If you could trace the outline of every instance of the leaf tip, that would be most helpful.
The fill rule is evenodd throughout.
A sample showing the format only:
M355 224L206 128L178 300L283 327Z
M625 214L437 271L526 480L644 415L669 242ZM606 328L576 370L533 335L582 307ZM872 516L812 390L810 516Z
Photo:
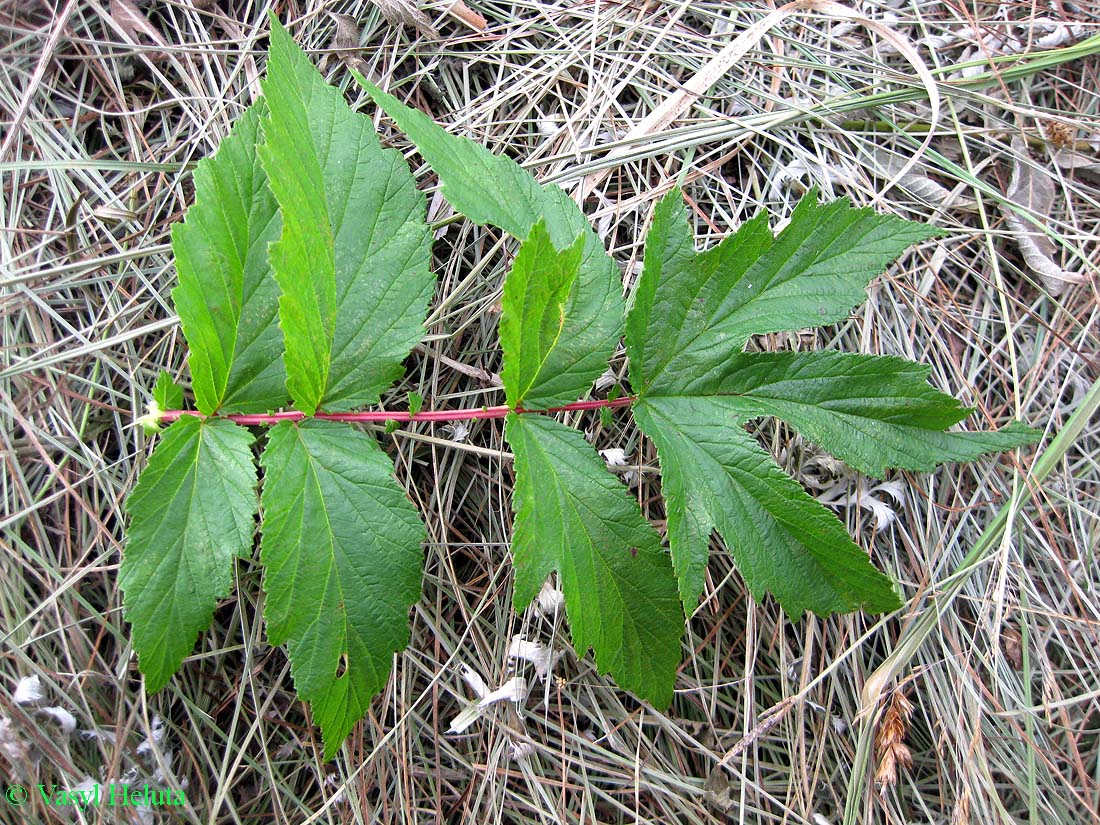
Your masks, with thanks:
M276 38L290 35L288 31L279 18L277 12L273 9L269 9L267 13L271 31L271 35Z

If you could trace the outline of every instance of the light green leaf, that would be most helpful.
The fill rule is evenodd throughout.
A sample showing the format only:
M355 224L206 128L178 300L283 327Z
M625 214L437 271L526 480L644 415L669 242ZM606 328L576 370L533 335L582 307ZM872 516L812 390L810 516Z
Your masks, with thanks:
M564 324L553 353L554 369L542 370L525 394L524 403L528 409L544 409L571 402L588 392L593 382L605 369L623 331L623 307L621 275L578 206L556 184L540 185L528 172L507 157L493 155L483 147L467 139L451 135L424 115L356 75L368 93L411 139L442 182L444 196L459 211L478 224L495 224L522 241L527 239L537 222L543 221L555 249L570 249L577 238L584 236L584 250L577 277L569 295Z
M696 253L693 233L683 203L681 191L676 187L657 204L646 239L643 270L632 296L626 323L626 338L630 379L635 391L641 392L667 369L682 370L677 360L706 326L707 321L747 269L769 249L774 240L768 226L766 213L761 213L706 252ZM738 351L744 341L730 341L730 353Z
M537 384L541 375L558 373L560 369L556 350L566 323L566 305L570 290L576 279L582 255L583 239L579 236L572 247L558 252L540 220L523 243L504 284L500 328L500 339L504 357L502 376L508 406L515 410L523 404L530 389Z
M346 425L316 420L298 424L283 422L272 429L261 462L264 470L261 560L264 566L265 614L270 644L288 642L294 682L299 696L311 703L313 716L323 731L325 758L331 758L354 724L367 712L371 698L385 686L394 656L409 640L408 612L419 596L425 530L411 501L393 479L393 465L373 438Z
M127 502L130 522L119 576L126 617L133 627L133 641L148 689L154 692L164 686L194 645L197 637L210 623L217 602L231 591L234 557L251 553L256 508L256 472L251 451L252 433L226 419L203 419L184 415L167 428Z
M153 401L159 411L183 409L183 391L173 380L167 371L161 370L153 389Z
M195 202L188 210L185 221L172 226L172 243L180 283L171 293L190 349L189 362L197 408L205 414L266 412L284 405L287 399L282 354L282 334L277 324L278 288L269 271L268 244L278 237L281 225L277 207L255 149L260 133L259 121L265 107L261 98L244 112L213 156L200 161L194 174Z
M580 433L546 417L510 414L506 421L506 436L515 454L516 478L513 507L516 513L512 547L515 569L515 603L521 609L531 602L552 570L560 575L575 646L580 653L592 646L601 672L610 672L621 686L660 707L666 707L671 699L676 669L681 657L680 640L684 625L668 555L661 547L659 537L642 515L636 502L606 467Z
M769 590L793 619L809 609L820 615L864 609L879 611L893 610L901 604L889 580L870 563L866 553L853 543L840 521L812 498L767 455L739 425L743 420L730 399L711 397L646 398L634 405L635 420L657 447L661 468L671 550L685 609L693 612L701 591L712 529L719 531L752 593L758 600Z
M729 408L743 418L774 415L863 473L880 477L888 467L927 471L942 463L970 461L985 453L997 452L1035 442L1042 433L1016 422L997 432L942 432L963 419L972 411L926 383L930 367L897 358L826 352L794 353L746 353L725 363L718 393L729 393Z
M659 205L646 244L645 263L627 325L626 341L634 390L640 394L655 392L699 395L714 392L723 362L737 354L751 335L816 326L839 320L865 299L865 285L912 243L941 234L937 228L851 207L846 199L818 205L816 189L807 194L796 207L786 228L772 242L760 216L707 252L696 255L679 190L673 190Z
M328 85L278 22L273 20L268 75L262 83L269 108L260 154L283 215L283 233L270 252L281 294L279 312L286 339L287 386L297 408L310 415L322 406L326 411L340 411L377 403L381 393L402 375L402 362L420 338L435 280L430 271L431 234L424 220L425 203L401 154L381 148L370 119L350 110L338 89Z

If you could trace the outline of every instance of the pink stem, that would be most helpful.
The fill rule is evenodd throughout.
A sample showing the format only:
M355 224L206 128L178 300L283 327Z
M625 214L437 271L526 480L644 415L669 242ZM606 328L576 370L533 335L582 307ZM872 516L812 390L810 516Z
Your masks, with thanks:
M218 416L243 425L255 425L274 424L284 421L299 421L311 418L322 420L349 422L423 421L440 422L479 419L502 418L513 411L506 406L494 406L469 409L424 411L413 415L406 411L381 411L330 413L319 412L310 417L299 411L292 411L267 414L233 414ZM551 413L623 407L630 405L635 397L619 397L621 398L577 402L543 410L516 409L515 413ZM158 421L171 422L184 415L206 417L202 413L192 410L168 410L161 413Z

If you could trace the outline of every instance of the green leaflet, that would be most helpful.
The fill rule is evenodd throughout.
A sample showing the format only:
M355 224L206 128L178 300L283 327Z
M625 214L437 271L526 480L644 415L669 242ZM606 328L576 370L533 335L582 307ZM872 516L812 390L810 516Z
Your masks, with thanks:
M612 673L620 684L663 708L670 702L683 625L669 563L658 537L624 487L610 473L580 433L550 419L512 414L506 418L505 436L515 452L516 481L513 506L516 514L512 548L515 570L515 600L518 608L528 605L553 570L560 574L575 646L581 653L592 646L601 670ZM500 337L505 360L502 374L509 407L517 409L546 367L566 326L566 297L574 281L581 256L581 237L568 249L558 252L540 219L522 246L505 283Z
M857 468L878 475L887 467L923 469L1035 441L1038 432L1016 423L997 433L944 433L970 412L926 383L927 368L898 359L831 353L742 353L748 335L817 325L839 318L863 298L863 286L911 243L939 232L933 228L851 207L845 200L819 206L813 191L798 204L787 228L774 239L759 216L710 250L697 254L678 190L658 203L646 245L644 266L625 327L631 379L641 398L634 406L635 419L659 450L673 561L685 610L691 614L701 590L712 529L720 532L755 596L772 591L790 615L897 607L898 601L887 579L873 567L836 518L787 477L739 426L749 418L775 414Z
M934 389L926 380L931 367L897 358L830 352L745 354L732 359L722 367L721 394L728 393L729 409L744 419L761 415L777 416L855 469L880 478L887 468L930 470L944 462L970 462L983 454L1002 451L1035 442L1041 433L1016 421L997 432L942 432L971 413L955 399Z
M524 395L524 405L530 409L544 409L572 402L588 392L593 382L605 369L623 331L622 281L618 269L578 206L555 184L539 185L531 175L508 157L496 156L468 139L452 136L423 114L377 88L360 75L355 75L369 94L408 136L441 179L444 197L459 211L477 223L496 225L523 241L541 219L556 250L569 249L580 235L584 238L583 258L566 307L564 327L540 374Z
M311 421L297 425L286 421L272 429L261 460L264 472L261 560L264 566L265 616L270 644L289 642L292 673L298 695L311 703L313 715L323 731L325 758L330 758L388 679L394 652L404 649L409 639L408 611L419 598L424 528L414 506L392 477L393 465L372 437L335 422Z
M630 380L636 392L643 391L670 366L673 373L683 369L678 362L717 311L717 307L750 266L771 247L773 240L764 212L744 224L740 230L705 252L696 254L693 232L688 222L680 190L674 189L657 204L646 240L643 269L632 296L625 327ZM739 351L744 341L732 340L727 344L729 353Z
M646 243L644 267L627 323L626 341L634 390L639 393L713 394L723 362L738 352L751 335L816 326L839 320L865 299L865 285L912 243L943 233L934 227L851 207L845 199L818 205L814 189L799 202L787 227L773 241L761 215L750 221L715 247L697 255L678 188L659 202Z
M214 156L201 161L194 172L195 200L184 221L172 227L172 243L180 284L171 293L190 349L189 362L197 408L203 412L263 412L283 406L287 398L282 360L283 336L277 324L278 288L270 276L267 245L278 237L281 219L254 147L260 138L259 121L265 107L261 99L244 111Z
M757 600L770 590L793 619L809 609L820 615L857 610L890 611L901 605L889 579L871 564L866 553L854 544L840 521L806 493L799 484L783 472L743 429L727 399L710 397L648 398L634 405L635 420L657 447L668 520L669 539L684 606L689 616L698 601L703 582L711 531L717 529Z
M174 382L168 372L162 370L159 374L153 390L153 401L160 411L182 409L184 401L182 389Z
M571 288L576 279L582 253L583 239L579 236L572 247L560 252L556 249L540 219L522 245L504 284L500 328L500 341L504 356L502 375L508 406L514 410L522 405L531 389L547 370L566 323L566 303Z
M661 708L671 702L674 676L681 657L680 640L684 625L668 555L638 506L580 433L546 417L511 414L506 419L506 437L515 454L516 477L513 506L516 514L512 548L515 567L515 604L520 610L531 602L552 570L560 574L573 640L579 654L592 646L600 670L611 673L619 684Z
M421 112L408 106L357 73L356 78L379 107L389 115L412 141L440 179L445 197L454 208L479 225L496 225L522 241L539 220L545 220L552 238L559 248L569 245L577 235L592 232L586 218L556 185L542 186L525 170L508 157L495 155L471 140L451 135Z
M252 550L257 480L251 449L253 434L227 420L183 416L165 430L126 506L131 519L118 580L123 590L125 615L133 626L133 642L150 692L161 689L193 647L198 634L209 626L217 602L231 591L234 556L247 556Z
M280 290L279 318L286 337L285 359L288 389L297 408L310 415L322 406L327 411L339 411L376 403L381 393L402 375L402 361L423 335L423 324L435 282L430 269L431 234L424 220L425 203L400 152L382 149L369 118L349 110L338 89L329 86L277 21L273 21L268 77L262 82L269 108L260 154L283 215L283 233L270 255Z

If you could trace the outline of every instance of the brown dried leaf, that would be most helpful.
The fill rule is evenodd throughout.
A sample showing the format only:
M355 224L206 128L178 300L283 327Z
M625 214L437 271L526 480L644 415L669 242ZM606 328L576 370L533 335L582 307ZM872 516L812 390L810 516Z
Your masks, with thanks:
M1002 630L1001 639L1002 648L1006 658L1013 668L1018 671L1023 669L1023 647L1022 636L1019 630L1014 627L1006 625Z
M112 19L132 42L139 45L155 45L167 49L167 44L160 32L150 23L148 19L132 0L111 0L110 11ZM145 52L145 58L151 62L163 61L166 55L159 51Z
M1068 283L1080 283L1085 279L1079 274L1067 272L1054 261L1055 248L1048 236L1034 224L1023 217L1018 210L1028 213L1040 221L1049 221L1055 194L1053 177L1028 161L1027 147L1021 138L1015 137L1012 146L1016 159L1011 180L1005 197L1017 210L1008 204L1002 206L1006 224L1013 235L1027 267L1040 276L1046 288L1054 295L1060 294Z
M704 799L707 804L724 813L730 812L736 802L731 792L731 783L723 768L717 766L712 769L705 782L704 789Z
M906 171L907 159L894 152L879 148L872 153L873 165L870 170L877 176L888 179L895 179L895 185L928 203L937 206L950 207L972 211L976 209L976 201L959 195L943 186L915 167Z
M336 28L331 43L332 49L341 51L358 49L360 45L360 28L356 21L351 16L343 14L331 14L336 24Z
M1054 162L1059 168L1076 173L1086 175L1096 179L1100 179L1100 157L1087 155L1067 147L1058 150L1053 157Z
M331 16L337 25L330 43L330 47L345 66L373 80L374 79L365 60L360 55L360 28L355 19L348 15L331 13ZM325 60L330 56L326 55Z
M426 15L419 8L415 0L372 0L387 21L393 25L406 25L415 27L422 34L431 38L438 38L439 34L434 28Z

